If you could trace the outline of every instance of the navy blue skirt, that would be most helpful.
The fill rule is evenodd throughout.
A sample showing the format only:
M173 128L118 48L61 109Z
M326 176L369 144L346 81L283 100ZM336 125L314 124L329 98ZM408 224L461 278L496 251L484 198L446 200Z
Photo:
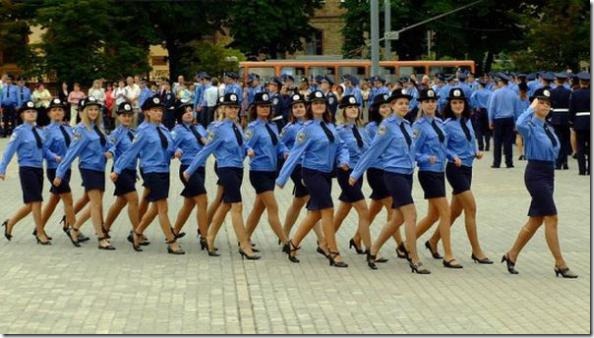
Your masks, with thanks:
M179 171L179 176L182 183L184 184L184 188L180 194L180 195L185 197L190 198L204 194L206 194L206 191L204 183L205 179L205 167L199 167L189 179L187 182L185 180L183 176L183 172L190 166L186 165L181 165Z
M169 173L144 173L144 185L149 191L147 198L148 202L153 202L168 198L168 194L170 185L170 178Z
M242 202L241 192L241 188L243 177L243 168L229 167L219 167L218 172L221 183L223 187L223 203L237 203Z
M21 185L23 196L23 202L26 204L34 202L39 202L43 201L42 195L43 183L43 168L27 167L19 167L19 177Z
M554 188L554 171L555 163L553 162L529 160L524 175L524 179L526 187L532 198L531 204L527 215L532 217L549 216L557 215L557 209L553 198Z
M81 168L79 168L82 180L82 185L85 189L85 193L92 190L96 190L105 191L105 174L103 171L99 171Z
M302 168L302 174L304 183L309 192L310 198L307 205L308 210L313 211L324 210L322 209L333 208L333 203L331 193L331 189L332 181L331 183L332 174L306 168Z
M381 200L390 197L390 193L385 184L384 179L384 170L375 168L369 168L366 175L367 179L369 185L372 190L370 197L373 200Z
M217 180L216 185L222 186L222 182L221 182L218 170L217 160L216 162L215 160L214 165L214 171L217 177Z
M399 208L399 207L414 203L412 196L413 174L407 174L393 173L388 171L384 171L384 181L393 200L392 203L392 208L395 209Z
M342 191L339 197L339 200L346 203L354 203L364 199L364 196L362 192L362 181L360 178L352 187L349 183L349 177L353 170L351 169L345 171L340 168L335 169L337 180Z
M261 171L251 170L249 173L249 177L251 185L253 186L257 194L259 194L268 191L274 191L276 176L277 178L277 171Z
M136 179L136 170L124 169L118 176L118 178L115 183L115 187L114 196L122 196L131 192L136 191L135 185Z
M71 188L69 184L69 183L71 176L71 170L69 169L65 172L64 176L62 179L61 185L58 187L54 186L52 183L55 178L56 171L55 167L54 169L48 168L46 171L47 177L50 184L50 193L58 195L60 194L69 193L71 192Z
M445 189L445 178L444 172L418 171L418 176L419 182L424 192L424 198L427 199L438 198L446 196Z
M463 192L471 190L472 172L472 167L464 166L457 167L454 163L448 162L446 168L446 177L449 183L453 190L453 195L459 194Z
M297 198L301 198L307 196L308 196L309 193L307 189L303 183L302 176L302 169L301 165L297 165L291 174L291 180L292 180L294 184L293 195Z

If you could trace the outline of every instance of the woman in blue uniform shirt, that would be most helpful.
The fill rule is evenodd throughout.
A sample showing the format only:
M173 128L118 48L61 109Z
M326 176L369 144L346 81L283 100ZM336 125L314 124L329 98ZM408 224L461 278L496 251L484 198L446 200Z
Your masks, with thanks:
M198 227L198 233L202 234L206 234L208 229L207 208L207 192L205 188L205 163L202 163L187 182L183 177L183 172L187 169L198 152L203 148L207 141L207 132L201 124L194 124L193 107L191 103L187 103L182 105L178 108L177 117L178 123L172 131L172 135L176 150L175 157L179 159L181 163L179 170L179 176L184 188L180 194L184 199L182 207L178 212L174 227L174 232L178 237L182 236L181 230L194 207L196 207L196 216ZM200 238L200 244L203 251L206 247L206 236Z
M406 90L401 88L394 91L387 101L391 104L392 109L396 114L383 120L372 143L366 152L362 155L349 178L349 184L354 185L373 162L379 157L384 164L384 181L392 197L392 214L376 240L370 248L370 257L375 258L383 244L405 223L407 257L411 271L421 274L429 274L430 270L425 269L417 256L415 227L416 219L416 210L412 196L412 185L414 168L415 148L412 137L412 130L408 121L404 119L407 113L411 96L407 94Z
M556 206L553 198L554 186L554 173L555 163L560 147L560 143L554 132L552 127L548 125L545 119L551 108L550 91L546 88L532 103L528 109L516 120L516 127L523 137L525 142L525 155L528 162L525 172L524 179L526 187L532 198L528 213L529 219L519 233L513 246L502 258L502 262L506 262L508 272L512 274L519 273L515 268L515 264L522 249L532 237L538 228L544 223L546 241L555 260L554 272L556 276L560 275L565 278L577 278L578 276L568 268L566 263L562 256L559 243L557 227L558 221Z
M71 190L69 183L71 175L71 171L69 168L66 172L61 185L58 188L51 184L54 179L59 162L65 155L73 139L72 128L63 122L66 104L58 98L54 98L48 107L48 116L51 121L49 125L45 127L45 139L44 143L46 146L45 152L47 177L50 184L50 197L43 207L42 214L42 224L45 226L53 213L59 201L62 200L64 208L63 231L66 233L70 225L74 225L76 221Z
M9 242L12 238L12 231L15 224L30 213L32 213L35 225L35 230L33 234L36 238L38 244L49 245L51 243L43 228L41 207L42 203L44 143L43 145L42 131L35 124L38 112L32 101L27 101L18 109L18 115L24 123L15 128L8 143L0 164L0 179L5 180L7 167L16 152L18 159L19 173L24 205L10 218L4 221L4 236ZM59 160L59 158L54 157L53 160Z
M231 211L233 227L240 245L239 254L244 258L253 260L261 258L254 254L244 226L242 211L241 185L243 178L243 161L246 155L247 149L241 129L236 122L239 111L239 99L236 93L226 93L222 103L225 119L215 124L208 135L208 143L198 153L190 165L183 173L185 179L189 180L194 173L206 160L210 154L214 153L217 160L217 171L223 187L223 202L217 209L208 230L207 239L208 252L210 256L219 256L214 249L214 241L227 213Z
M344 220L353 207L358 215L358 232L366 249L365 251L368 265L371 269L376 269L375 260L370 258L369 250L371 243L369 228L369 211L362 190L362 180L358 180L355 185L349 185L349 176L353 169L345 171L340 168L336 169L337 180L342 191L339 197L340 202L338 207L334 216L334 223L335 231L338 231ZM348 150L350 166L354 167L357 163L361 155L367 150L370 142L365 133L360 130L361 122L361 111L357 99L352 95L344 95L338 107L342 110L337 115L337 120L339 124L337 128L338 134ZM352 238L350 244L354 242Z
M79 156L79 168L86 195L90 202L90 214L99 243L98 249L111 250L115 249L110 243L107 235L103 228L103 195L105 188L105 170L106 160L112 156L108 151L110 145L102 129L101 104L92 96L82 102L79 114L81 121L73 130L73 140L64 158L58 166L53 183L56 188L60 186L75 158ZM82 223L78 222L68 230L70 239L74 245L78 247L78 234Z
M209 203L207 211L207 223L209 227L212 222L212 220L216 211L221 204L223 199L223 188L218 174L216 158L213 167L214 172L217 177L217 183L216 181L217 188L214 199ZM214 120L208 125L206 130L208 135L214 126L218 125L219 122L224 120L225 116L223 111L224 109L221 104L224 100L224 96L220 96L218 100L216 106L214 110ZM206 244L206 239L207 233L199 234L201 242Z
M450 206L450 224L453 225L456 219L464 212L466 230L472 249L471 259L476 263L489 264L493 263L483 252L478 239L476 224L476 203L471 189L473 159L481 159L483 154L478 148L475 135L470 118L470 107L463 91L452 89L449 94L443 116L447 119L442 125L446 135L448 161L446 167L446 177L453 191ZM428 241L432 247L436 247L440 239L440 229L436 229L433 235Z
M301 161L298 162L290 176L294 184L292 201L286 212L283 229L284 233L289 237L292 229L301 211L309 199L309 192L303 183ZM297 134L303 128L306 121L306 109L307 103L303 94L292 94L290 104L291 115L289 117L289 123L283 129L280 136L283 143L285 144L289 151L294 147ZM326 243L319 223L314 226L313 230L317 238L318 247L317 252L325 255Z
M269 224L281 243L287 245L287 236L284 232L280 222L277 203L274 194L275 180L277 176L279 156L286 158L288 154L288 150L278 135L276 124L270 122L271 116L271 102L268 93L262 92L256 94L252 105L249 110L249 118L250 122L245 132L247 142L248 152L251 156L249 177L251 184L255 190L256 196L252 209L246 221L246 231L250 239L260 220L262 213L267 210Z
M124 169L115 183L115 188L114 195L116 199L108 211L104 224L104 228L108 233L112 225L124 207L128 205L128 215L132 229L132 231L138 226L139 220L139 213L138 209L139 199L135 185L137 174L136 169L138 161L134 161ZM110 135L111 147L109 151L112 155L114 162L122 156L132 145L134 138L134 131L131 127L134 120L134 112L131 105L127 102L122 102L118 107L116 112L119 125Z
M348 152L331 121L332 117L329 111L325 96L321 91L315 91L310 94L310 104L305 115L312 120L305 123L304 127L297 135L295 144L277 179L277 185L283 187L296 166L301 161L303 180L309 192L310 197L307 207L309 211L306 217L302 222L293 237L289 242L288 259L295 263L300 261L294 256L301 241L320 219L328 250L327 257L331 266L340 267L349 267L342 260L337 249L334 226L334 212L331 191L331 178L336 166L347 172L349 160Z
M435 222L439 220L439 228L444 248L444 257L440 256L436 248L431 246L429 241L425 241L425 246L436 260L443 258L443 265L447 268L463 268L456 261L452 252L450 236L450 211L445 192L445 169L447 152L446 141L446 136L442 126L442 121L435 116L437 109L437 101L438 97L432 89L423 89L418 99L420 103L419 116L413 125L415 138L416 160L419 167L418 178L424 192L424 196L428 201L428 208L427 215L418 222L416 234L417 238L421 237ZM453 93L462 93L462 89L456 88Z
M139 246L141 242L143 233L155 216L158 215L160 224L168 245L167 250L169 254L181 255L185 253L177 243L177 238L173 232L168 215L168 197L170 182L170 162L175 150L173 141L167 129L162 123L165 107L157 95L144 102L142 109L145 113L145 119L139 128L132 144L115 162L114 169L111 175L112 181L117 182L126 169L140 158L140 166L143 172L145 188L148 192L147 199L151 204L149 209L143 216L133 233L133 246L136 251L141 251Z

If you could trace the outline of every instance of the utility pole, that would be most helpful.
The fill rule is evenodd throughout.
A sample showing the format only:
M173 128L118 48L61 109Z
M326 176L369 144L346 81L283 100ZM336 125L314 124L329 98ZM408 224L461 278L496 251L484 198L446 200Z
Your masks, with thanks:
M390 32L391 30L391 0L384 0L384 32ZM384 44L384 60L390 60L392 59L391 46L391 40L389 39L385 39Z
M379 75L379 3L378 5L379 0L370 0L370 18L371 26L370 24L371 32L371 59L372 63L371 74L372 76Z

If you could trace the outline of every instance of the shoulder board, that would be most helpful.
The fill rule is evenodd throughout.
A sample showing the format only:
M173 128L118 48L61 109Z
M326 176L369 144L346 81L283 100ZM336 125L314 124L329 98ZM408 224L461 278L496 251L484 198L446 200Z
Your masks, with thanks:
M304 126L307 126L313 123L313 120L309 120L304 122Z
M248 127L252 127L256 125L257 121L253 121L249 123L248 126Z

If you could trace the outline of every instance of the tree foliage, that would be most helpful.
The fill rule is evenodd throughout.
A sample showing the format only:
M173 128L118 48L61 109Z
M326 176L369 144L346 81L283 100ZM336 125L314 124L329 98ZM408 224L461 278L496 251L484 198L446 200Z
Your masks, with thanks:
M239 71L239 61L245 61L245 56L239 50L226 48L223 43L214 44L206 41L193 41L183 47L187 50L180 60L180 74L193 75L200 71L204 71L208 73L212 76L220 76L227 71ZM233 58L234 56L237 61L226 61Z

